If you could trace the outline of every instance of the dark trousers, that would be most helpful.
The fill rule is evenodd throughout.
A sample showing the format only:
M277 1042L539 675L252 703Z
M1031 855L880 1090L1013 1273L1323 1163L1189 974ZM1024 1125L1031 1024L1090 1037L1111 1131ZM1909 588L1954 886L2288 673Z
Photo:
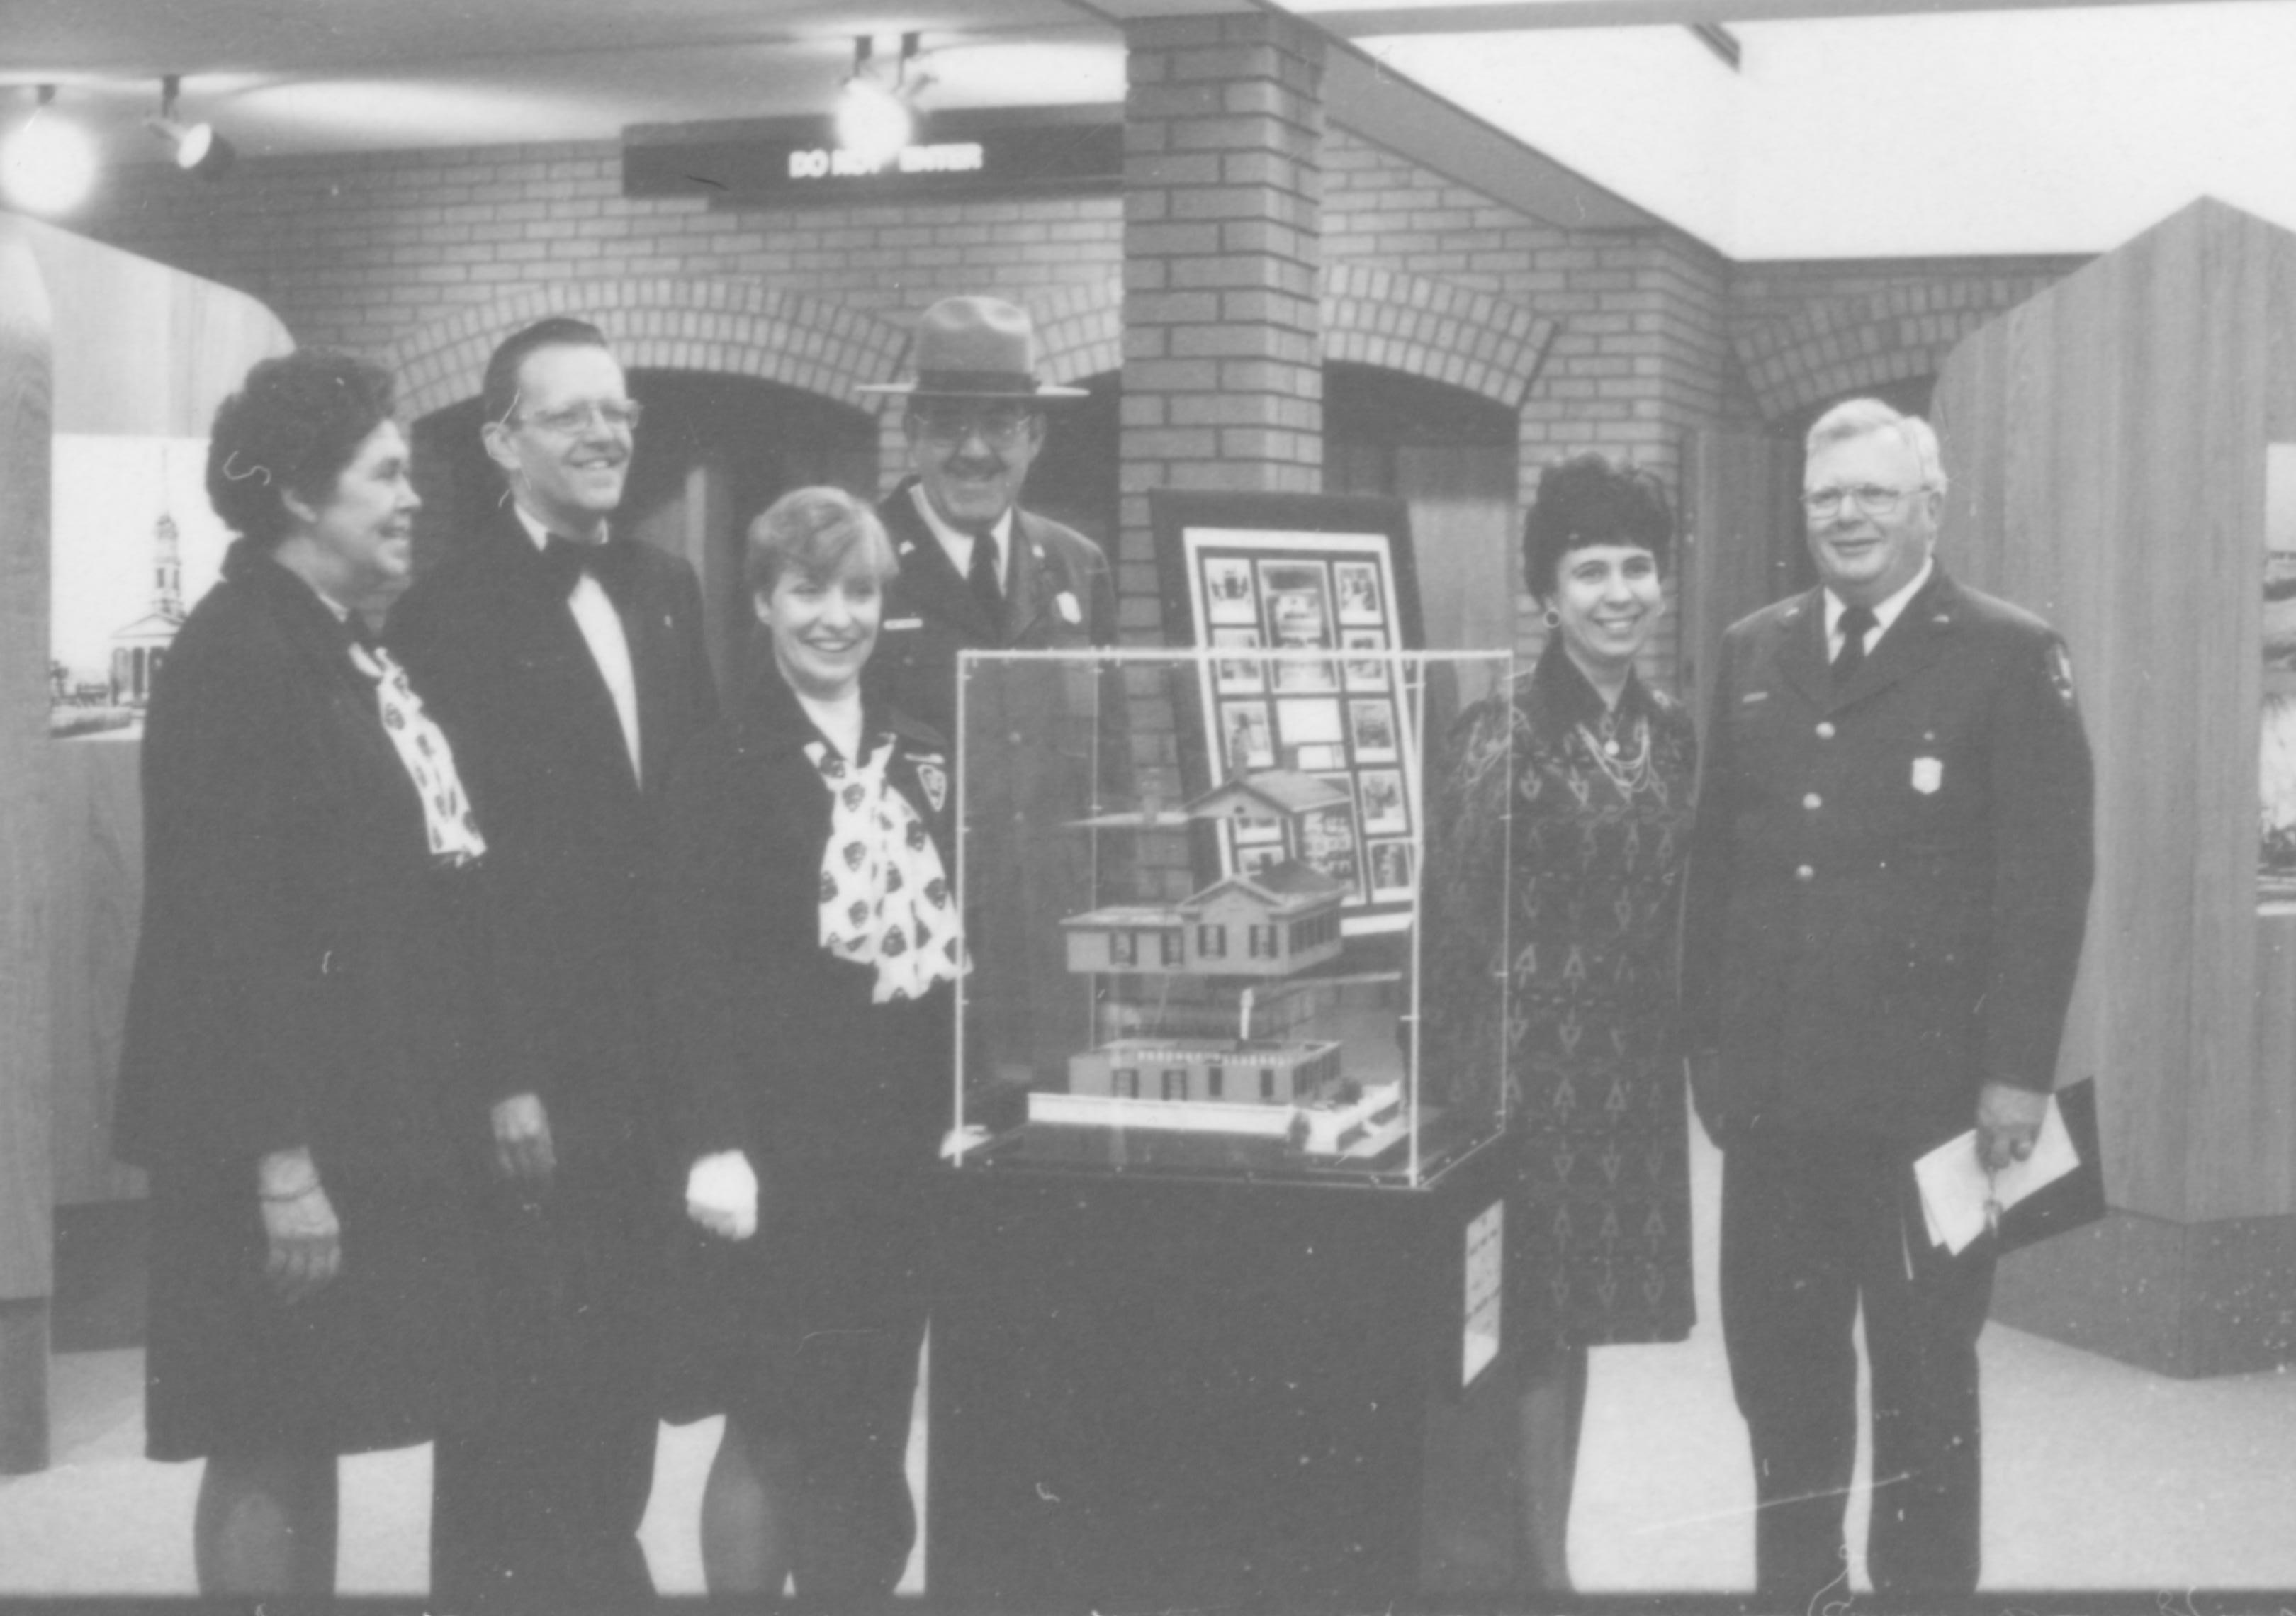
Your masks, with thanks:
M654 1589L637 1534L650 1497L658 1427L652 1350L660 1219L596 1185L567 1184L564 1172L543 1205L530 1208L498 1186L485 1195L474 1227L488 1296L486 1390L473 1414L442 1429L435 1444L431 1557L432 1603L443 1611L632 1609L651 1601Z
M1730 1142L1726 1155L1720 1271L1724 1333L1737 1402L1748 1424L1757 1476L1757 1575L1761 1595L1800 1610L1823 1590L1846 1591L1845 1509L1857 1443L1854 1325L1862 1307L1870 1372L1874 1474L1867 1561L1875 1591L1886 1595L1942 1598L1972 1594L1980 1571L1980 1447L1976 1340L1985 1320L1995 1267L1989 1244L1952 1257L1928 1243L1904 1144L1848 1134L1759 1129Z

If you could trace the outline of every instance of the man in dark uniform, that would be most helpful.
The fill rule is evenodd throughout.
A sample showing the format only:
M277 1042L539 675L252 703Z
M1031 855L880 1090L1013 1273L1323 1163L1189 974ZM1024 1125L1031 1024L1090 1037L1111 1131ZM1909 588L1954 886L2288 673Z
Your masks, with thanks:
M912 473L878 507L902 567L886 593L879 646L864 676L872 693L958 742L957 653L964 649L1044 650L1106 646L1116 642L1117 611L1111 570L1098 545L1065 526L1019 508L1028 470L1046 440L1045 401L1085 396L1037 378L1033 325L1025 309L995 299L955 296L933 304L920 318L914 349L914 381L862 389L906 396L903 423ZM1091 811L1095 782L1121 778L1124 729L1117 700L1055 710L1062 682L1027 669L988 673L968 703L960 763L966 783L967 867L998 873L996 888L965 892L975 968L966 993L997 1061L1017 1079L1023 1066L1065 1083L1067 1054L1090 1041L1088 1024L1078 1019L1057 921L1092 905L1089 873L1079 865L1083 837L1029 834Z
M1929 425L1867 398L1836 406L1810 430L1804 502L1821 588L1757 611L1728 630L1716 674L1690 882L1684 997L1694 1094L1708 1130L1725 1149L1721 1275L1726 1345L1757 1469L1757 1576L1762 1594L1796 1610L1847 1585L1843 1519L1857 1445L1854 1325L1862 1310L1871 1374L1874 1483L1867 1570L1882 1594L1929 1600L1971 1594L1980 1571L1980 1415L1975 1344L1989 1300L1995 1254L1988 1240L1953 1258L1929 1241L1911 1174L1917 1155L1974 1127L1978 1152L1993 1169L2030 1155L2043 1120L2081 944L2093 868L2092 768L2062 640L2032 614L1953 583L1931 557L1945 483Z
M608 529L621 496L639 415L621 369L595 326L559 317L514 333L495 351L484 380L484 446L507 482L502 504L407 594L392 615L389 635L456 746L494 855L494 981L502 1050L485 1100L496 1169L472 1230L491 1289L487 1394L478 1416L439 1435L434 1464L432 1592L457 1608L631 1608L653 1592L637 1533L651 1489L656 1429L650 1344L664 1222L646 998L647 806L681 744L715 714L716 694L703 651L699 585L685 562Z

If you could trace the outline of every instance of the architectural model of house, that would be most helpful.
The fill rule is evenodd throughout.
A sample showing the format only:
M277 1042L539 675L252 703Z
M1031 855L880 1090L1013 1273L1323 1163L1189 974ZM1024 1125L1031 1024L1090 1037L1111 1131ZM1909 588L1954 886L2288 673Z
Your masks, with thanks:
M1374 1154L1402 1132L1400 1083L1354 1084L1342 1071L1342 1045L1328 1038L1251 1036L1255 987L1244 985L1234 1006L1235 1038L1173 1036L1169 1028L1111 1039L1070 1057L1068 1092L1029 1094L1029 1121L1265 1136L1314 1157ZM1302 863L1287 859L1248 874L1229 874L1177 903L1109 905L1062 920L1070 972L1151 979L1166 993L1176 978L1243 979L1270 986L1339 957L1343 884ZM1235 777L1172 814L1153 808L1081 822L1098 828L1151 828L1188 820L1225 819L1285 824L1346 800L1334 786L1291 771L1273 770ZM1139 1025L1159 1021L1161 1005L1119 1007L1111 1020Z

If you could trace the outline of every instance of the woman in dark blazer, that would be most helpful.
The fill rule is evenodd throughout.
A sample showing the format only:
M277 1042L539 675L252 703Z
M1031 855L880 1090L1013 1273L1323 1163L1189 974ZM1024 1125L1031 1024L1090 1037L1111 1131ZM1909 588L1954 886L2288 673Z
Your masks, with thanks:
M873 512L839 489L808 488L783 496L752 526L746 568L766 647L738 710L691 744L668 791L660 924L676 1128L691 1218L704 1232L687 1251L673 1362L672 1418L729 1415L702 1505L704 1569L711 1592L777 1592L793 1572L799 1595L840 1610L882 1600L900 1578L916 1529L903 1465L923 1323L924 1176L951 1114L951 1001L961 956L948 837L951 783L947 751L934 733L863 699L859 675L876 642L883 590L898 562Z
M421 1442L473 1344L463 1337L474 1286L456 1212L458 1118L475 1036L479 964L462 915L485 844L465 805L447 741L357 615L406 579L415 498L387 373L344 355L301 353L258 364L217 414L206 474L212 504L238 537L215 585L183 626L157 678L143 747L146 901L126 1029L116 1151L151 1173L152 1237L146 1425L152 1458L207 1460L193 1523L199 1586L207 1595L333 1591L339 1454Z

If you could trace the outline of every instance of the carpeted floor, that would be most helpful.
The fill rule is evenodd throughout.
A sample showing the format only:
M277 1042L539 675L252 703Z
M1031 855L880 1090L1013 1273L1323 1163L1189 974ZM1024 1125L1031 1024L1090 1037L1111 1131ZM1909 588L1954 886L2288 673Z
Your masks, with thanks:
M1983 1340L1986 1410L1986 1587L1989 1589L2296 1588L2296 1376L2283 1374L2175 1382L1997 1325ZM1578 1587L1588 1592L1733 1591L1751 1585L1751 1475L1718 1339L1712 1291L1716 1159L1703 1152L1696 1162L1702 1325L1686 1345L1596 1351L1571 1552ZM193 1588L189 1532L197 1466L157 1466L141 1458L141 1353L129 1349L61 1353L53 1366L54 1465L43 1474L0 1481L0 1595L184 1594ZM347 1594L420 1594L425 1573L429 1454L426 1448L346 1461L340 1588ZM701 1592L695 1526L701 1487L718 1431L715 1421L665 1431L644 1540L663 1593ZM922 1423L910 1455L913 1482L922 1478ZM1853 1533L1863 1536L1863 1497L1851 1503ZM913 1560L907 1587L922 1587L922 1565Z

